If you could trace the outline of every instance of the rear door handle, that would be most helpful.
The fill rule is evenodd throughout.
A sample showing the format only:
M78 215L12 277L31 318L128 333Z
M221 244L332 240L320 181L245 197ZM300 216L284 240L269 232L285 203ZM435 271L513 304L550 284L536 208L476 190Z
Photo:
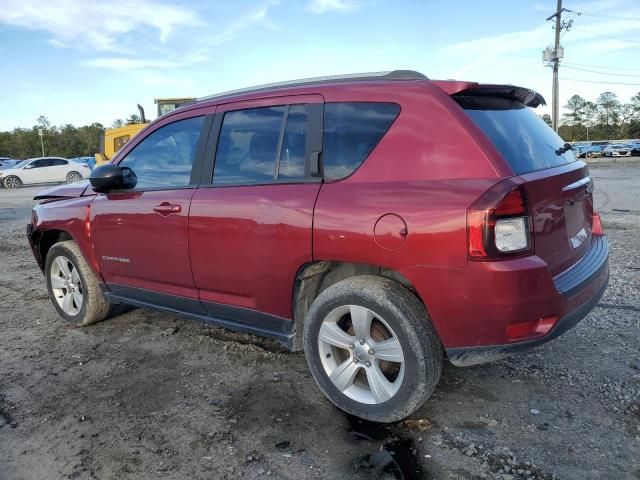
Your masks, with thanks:
M154 211L164 216L174 213L178 213L181 212L181 206L176 204L171 204L168 202L164 202L159 205L153 208Z

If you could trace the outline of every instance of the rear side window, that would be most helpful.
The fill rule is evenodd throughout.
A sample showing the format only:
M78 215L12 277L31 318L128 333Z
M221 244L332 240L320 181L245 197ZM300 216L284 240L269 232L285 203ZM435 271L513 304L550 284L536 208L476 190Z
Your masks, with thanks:
M329 180L336 180L344 178L352 173L363 163L387 131L400 112L400 106L392 103L348 102L344 103L325 103L324 120L323 151L322 155L324 172L324 179Z
M66 160L58 159L52 159L52 166L64 166L68 165L68 162Z
M306 137L308 114L308 105L299 104L232 111L225 113L219 137L215 160L213 184L229 185L266 184L278 181L286 182L305 179Z
M562 154L559 150L565 143L539 116L519 102L510 99L490 97L459 96L454 98L464 109L467 114L490 140L512 168L515 174L522 174L563 165L575 161L576 157L570 149Z

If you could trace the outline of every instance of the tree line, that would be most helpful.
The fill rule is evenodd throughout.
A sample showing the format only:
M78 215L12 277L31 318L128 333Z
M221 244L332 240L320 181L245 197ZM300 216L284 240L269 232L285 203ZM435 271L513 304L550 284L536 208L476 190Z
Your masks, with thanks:
M567 141L600 140L632 139L640 138L640 92L633 96L630 102L622 103L614 92L603 92L597 98L595 102L588 101L579 95L573 95L564 107L566 111L562 116L562 120L559 130L560 136Z
M100 151L100 144L105 128L101 123L94 123L79 127L69 124L58 126L51 125L50 121L44 116L40 116L32 128L17 128L9 132L0 132L0 157L9 157L15 159L25 159L42 156L44 146L44 155L71 158L83 156L93 156ZM135 123L139 122L138 114L133 114L125 121L117 119L108 128L120 127L128 123ZM43 131L42 142L39 134L39 130Z

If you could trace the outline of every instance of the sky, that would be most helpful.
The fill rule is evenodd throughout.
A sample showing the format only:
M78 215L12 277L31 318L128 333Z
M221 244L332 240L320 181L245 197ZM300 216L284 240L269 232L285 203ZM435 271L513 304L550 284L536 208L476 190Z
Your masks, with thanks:
M316 76L401 69L415 69L434 79L452 79L521 85L539 91L551 104L551 69L542 62L542 50L553 43L554 31L546 18L556 10L556 0L461 0L455 1L405 0L222 0L198 1L172 0L0 0L0 57L3 63L0 78L0 131L33 126L40 115L46 115L53 125L101 123L105 125L136 112L136 104L141 103L149 118L155 118L154 97L196 97L259 84ZM561 38L565 53L560 69L560 105L575 93L593 101L600 92L613 91L625 102L640 89L640 0L564 0L563 6L574 12L564 14L574 24ZM539 114L550 112L550 106L537 109Z

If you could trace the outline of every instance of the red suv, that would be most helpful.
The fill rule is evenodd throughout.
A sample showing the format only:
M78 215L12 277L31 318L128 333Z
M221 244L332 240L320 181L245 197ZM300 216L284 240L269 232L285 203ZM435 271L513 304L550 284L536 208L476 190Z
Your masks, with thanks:
M68 323L84 326L106 318L111 304L121 303L160 310L275 339L293 350L304 350L312 375L325 395L340 408L363 418L387 422L403 418L419 407L435 390L445 358L459 367L498 359L557 337L585 317L601 297L608 281L608 244L592 202L593 183L585 164L530 108L545 103L541 95L520 87L453 81L432 81L417 72L397 71L389 73L308 80L227 93L201 99L155 120L118 152L112 163L93 170L89 185L67 185L38 194L28 235L36 259L44 272L53 305Z

